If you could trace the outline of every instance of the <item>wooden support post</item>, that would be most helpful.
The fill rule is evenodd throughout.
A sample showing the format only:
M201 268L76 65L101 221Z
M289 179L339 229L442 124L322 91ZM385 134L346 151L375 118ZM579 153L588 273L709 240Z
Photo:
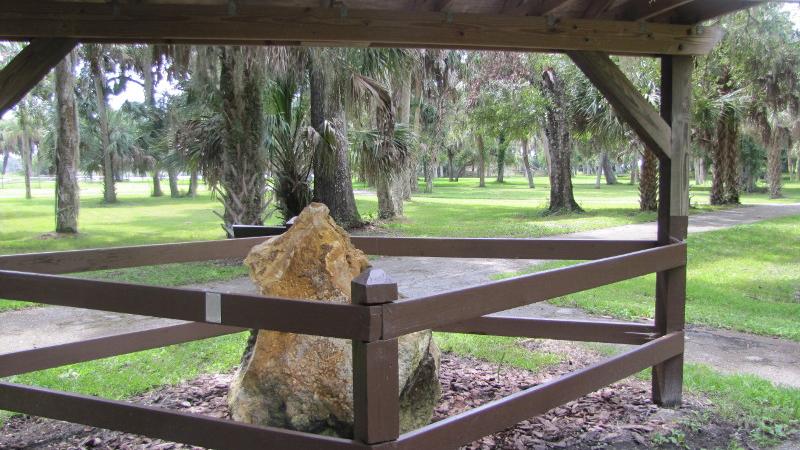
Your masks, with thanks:
M0 71L0 116L15 105L38 83L77 45L77 41L73 39L36 39L29 44Z
M354 439L370 445L394 440L399 436L399 389L398 366L398 338L368 342L352 340L353 369ZM392 302L398 298L397 284L390 279L382 270L370 268L354 279L351 285L352 303L368 306L379 305Z
M694 60L690 57L675 57L663 56L662 61L662 96L661 115L671 128L671 159L660 158L658 238L660 244L665 245L675 240L682 241L686 239L688 226L688 159L691 80ZM686 266L657 273L655 324L660 335L683 330L685 321L686 279ZM683 353L653 367L652 377L652 395L654 403L669 407L681 405L683 370Z

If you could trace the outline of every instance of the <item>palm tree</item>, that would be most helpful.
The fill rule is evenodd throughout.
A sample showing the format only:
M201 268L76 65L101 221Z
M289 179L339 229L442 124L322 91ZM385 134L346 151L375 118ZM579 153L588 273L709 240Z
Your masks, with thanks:
M103 191L104 203L113 203L117 201L115 185L114 163L110 141L110 133L108 113L108 88L105 76L105 68L107 64L106 46L102 44L89 44L82 46L85 50L85 58L88 63L89 71L94 87L95 105L99 130L98 129L102 151Z
M56 185L56 233L78 233L79 191L77 176L77 169L80 159L79 155L80 139L79 134L78 115L75 98L74 53L68 55L55 67L55 86L58 126L57 141L55 151Z
M270 132L267 144L269 155L269 163L273 176L272 186L277 202L277 208L285 222L298 215L312 201L313 193L310 176L313 163L313 151L318 144L319 134L308 124L308 104L302 89L290 75L284 75L271 83L268 91L271 113L268 117L267 126Z
M348 91L352 93L352 88L348 86L352 71L343 63L349 50L341 49L309 49L308 67L311 125L321 137L314 151L313 165L314 183L313 194L314 200L323 203L329 208L331 215L340 226L347 228L360 226L362 222L356 206L353 192L350 165L348 137L347 105Z

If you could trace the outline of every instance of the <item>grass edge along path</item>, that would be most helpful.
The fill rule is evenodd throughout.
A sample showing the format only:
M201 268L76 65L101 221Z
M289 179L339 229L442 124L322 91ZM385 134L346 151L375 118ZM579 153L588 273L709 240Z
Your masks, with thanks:
M751 224L690 235L688 239L688 260L686 317L687 323L800 341L800 276L800 215L767 220ZM579 308L591 314L607 316L625 320L652 319L654 310L655 275L649 275L554 299L548 302L558 306ZM500 279L567 266L575 262L552 261L540 264L519 272L500 274L493 278Z

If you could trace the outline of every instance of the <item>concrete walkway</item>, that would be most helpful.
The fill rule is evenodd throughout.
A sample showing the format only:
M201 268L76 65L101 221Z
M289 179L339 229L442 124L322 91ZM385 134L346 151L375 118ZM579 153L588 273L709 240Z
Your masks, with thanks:
M0 314L0 353L5 353L126 332L155 328L179 322L169 320L63 307L48 307L9 312ZM730 373L748 373L791 386L800 387L800 343L728 331L694 327L690 327L687 334L687 360L706 363L723 372ZM403 296L414 297L483 283L500 273L518 271L542 262L534 260L461 259L449 261L443 258L406 258L384 257L373 261L374 265L387 271L397 281ZM689 233L696 233L721 229L766 219L800 214L800 204L751 206L690 216ZM571 234L561 238L606 239L655 239L655 223L645 223ZM539 317L551 317L578 319L592 317L578 309L560 308L544 302L508 311L500 314ZM247 278L222 282L214 282L192 287L221 292L238 292L257 293Z

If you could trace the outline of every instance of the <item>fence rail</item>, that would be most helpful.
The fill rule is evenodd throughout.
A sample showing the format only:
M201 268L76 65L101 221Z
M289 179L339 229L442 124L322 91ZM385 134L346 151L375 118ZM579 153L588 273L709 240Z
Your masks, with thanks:
M591 260L569 266L413 299L396 301L397 285L382 274L366 273L353 280L353 304L337 304L144 285L76 278L62 274L83 271L240 257L265 238L255 238L4 256L0 257L0 298L184 320L188 322L155 329L0 355L0 377L226 334L254 328L351 339L353 343L354 440L347 440L241 423L9 383L0 383L0 408L214 448L431 449L457 447L649 367L677 360L683 353L682 317L670 315L670 324L575 321L496 316L490 314L652 273L665 274L685 271L686 245L681 241L659 246L655 241L603 241L492 239L439 239L352 237L353 243L369 254L404 256L558 259ZM397 338L422 329L467 333L634 344L634 349L580 371L402 435L398 431ZM683 311L681 292L664 288L659 291L672 311Z

